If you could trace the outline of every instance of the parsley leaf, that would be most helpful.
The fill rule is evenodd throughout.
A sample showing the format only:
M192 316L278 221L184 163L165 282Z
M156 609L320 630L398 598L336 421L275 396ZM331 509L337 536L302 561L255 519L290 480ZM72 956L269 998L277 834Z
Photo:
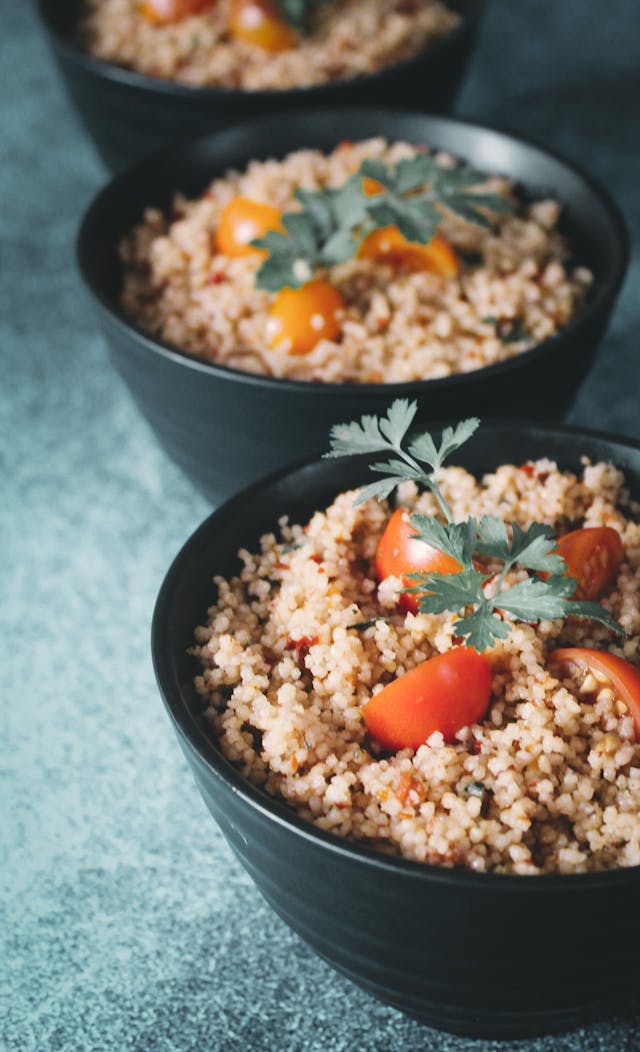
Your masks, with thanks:
M489 603L485 600L479 603L474 612L454 622L454 628L457 634L465 639L466 645L474 648L479 652L494 646L498 640L506 638L510 633L510 625L495 615Z
M282 16L288 24L297 29L302 29L308 18L316 7L328 0L277 0L277 5Z
M358 170L338 188L324 187L317 191L297 189L295 197L302 210L285 213L282 217L283 231L270 231L250 244L267 252L267 257L257 271L256 286L272 292L286 286L298 288L310 279L317 267L337 265L355 257L364 238L374 231L389 226L395 226L408 241L428 244L434 237L445 213L449 211L470 222L487 227L493 226L488 213L501 214L514 210L512 202L498 194L485 193L476 188L487 181L487 176L461 164L450 166L438 162L433 154L423 151L410 158L401 159L394 167L379 159L366 159ZM363 187L363 176L375 179L381 188L377 194L367 194ZM304 0L290 0L292 18L297 18L292 9L304 7ZM306 0L307 7L315 0Z

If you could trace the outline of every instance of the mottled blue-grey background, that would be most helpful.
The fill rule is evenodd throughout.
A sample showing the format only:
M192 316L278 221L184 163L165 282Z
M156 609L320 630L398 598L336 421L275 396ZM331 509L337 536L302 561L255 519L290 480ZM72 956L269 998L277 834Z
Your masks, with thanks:
M617 1019L563 1036L510 1044L465 1041L431 1031L370 999L320 961L266 907L228 850L199 799L157 695L149 659L149 618L162 575L181 543L208 511L207 503L164 457L108 362L73 265L73 242L78 217L106 175L68 106L44 45L31 2L2 5L2 226L0 414L0 680L6 760L2 802L3 887L2 954L0 1045L12 1052L71 1050L142 1050L146 1052L308 1052L518 1050L525 1052L631 1052L640 1048L640 1019ZM493 0L456 111L553 145L609 185L638 239L638 8L634 0ZM575 406L571 421L639 436L638 269L637 255L596 366Z

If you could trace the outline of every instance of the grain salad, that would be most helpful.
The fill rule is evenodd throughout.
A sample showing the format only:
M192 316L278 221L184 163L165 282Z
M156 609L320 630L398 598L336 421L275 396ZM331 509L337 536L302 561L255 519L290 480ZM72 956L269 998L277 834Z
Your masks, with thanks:
M578 617L511 624L511 632L485 651L490 668L490 700L484 717L459 729L450 741L436 731L415 748L385 749L371 737L362 710L392 682L437 656L462 651L452 613L424 614L399 606L400 577L377 578L376 558L392 512L387 501L354 504L354 492L340 493L328 508L317 511L305 525L280 520L279 533L262 536L259 552L239 551L242 569L231 581L216 577L217 599L196 634L195 654L201 667L195 683L210 730L226 757L250 780L321 828L398 856L438 865L517 874L570 873L640 864L640 751L634 713L595 665L585 677L553 663L551 654L594 650L640 677L640 508L629 499L622 473L610 464L585 462L578 473L560 470L554 461L541 459L521 465L504 465L478 479L460 466L440 470L440 488L456 520L487 515L527 527L534 522L551 523L559 540L589 530L615 530L621 554L600 603L627 632L615 637L607 627ZM396 494L397 507L435 517L439 511L435 495L406 480ZM513 568L507 578L515 584L527 573Z
M292 89L366 75L415 55L433 40L451 31L459 22L459 16L438 0L345 0L314 5L301 33L280 22L277 5L253 0L218 0L214 3L161 0L145 4L135 0L86 0L80 32L81 44L97 58L149 75L190 85L252 90ZM239 13L240 33L234 31L235 9L245 3L244 22L255 23L264 7L276 23L276 39L267 31L265 39L242 33L242 9Z
M244 172L227 172L194 201L177 193L170 216L148 207L140 224L121 243L123 269L122 308L140 328L187 352L224 365L271 377L335 383L382 383L434 379L475 370L512 357L555 334L584 306L592 280L591 272L571 259L571 247L558 229L562 207L551 199L526 202L505 179L484 177L486 190L512 210L493 215L484 227L445 210L436 235L428 245L394 245L394 226L378 230L360 244L355 257L320 269L299 296L319 291L310 306L285 302L294 290L271 291L258 285L265 253L255 248L233 253L226 233L232 209L241 207L234 232L262 230L278 222L278 216L301 208L297 193L317 194L342 186L365 164L400 165L425 154L410 144L377 139L341 144L328 155L315 150L297 150L281 160L252 161ZM437 154L438 171L459 170L453 158Z

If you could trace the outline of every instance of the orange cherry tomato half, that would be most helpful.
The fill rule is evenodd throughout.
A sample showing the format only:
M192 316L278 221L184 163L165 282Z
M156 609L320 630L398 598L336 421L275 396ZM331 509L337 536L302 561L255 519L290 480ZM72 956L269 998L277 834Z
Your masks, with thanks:
M431 658L389 684L361 708L369 732L386 750L395 751L405 748L417 749L433 732L440 731L447 742L452 742L460 729L482 719L488 709L491 693L491 667L487 657L470 648L458 647Z
M366 196L373 196L382 192L386 189L383 184L374 178L367 176L363 176L362 181L362 189Z
M462 569L461 564L451 556L439 551L418 538L410 522L410 514L402 509L395 509L380 539L376 554L376 574L379 582L390 576L402 577L404 587L411 587L413 583L406 575L415 572L459 573ZM418 612L418 598L413 594L400 593L398 603L401 608L416 613Z
M282 230L281 213L273 206L260 203L244 197L235 197L227 204L221 213L215 235L215 244L216 250L230 257L265 256L265 251L251 246L252 241L263 236L269 230Z
M270 347L282 350L291 355L303 355L309 353L321 339L336 340L341 331L345 302L339 291L326 281L317 279L296 289L284 288L279 291L270 310L267 325L267 334Z
M140 14L150 22L156 25L169 24L199 13L213 6L216 0L144 0L139 5Z
M548 664L557 666L561 674L570 675L577 672L581 676L583 684L588 674L592 675L595 681L594 694L605 688L609 688L613 693L617 701L624 705L633 718L636 738L640 738L640 669L616 655L603 651L584 648L563 648L553 651L548 658Z
M268 52L276 53L293 48L297 41L296 35L280 15L274 3L269 0L230 0L228 26L230 34L234 38L259 47Z
M426 270L447 278L456 277L459 271L458 259L453 249L445 239L437 235L426 245L416 242L408 242L398 228L392 225L375 230L364 239L358 250L358 258L369 259L413 270Z
M615 529L608 527L593 527L579 529L568 533L559 539L555 551L564 558L567 566L566 574L576 579L578 583L574 598L586 600L595 600L602 596L614 577L622 560L623 548L621 538Z

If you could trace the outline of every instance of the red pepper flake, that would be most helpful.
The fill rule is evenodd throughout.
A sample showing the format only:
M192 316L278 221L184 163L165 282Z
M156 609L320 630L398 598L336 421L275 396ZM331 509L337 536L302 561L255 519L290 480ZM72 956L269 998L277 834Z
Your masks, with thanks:
M295 650L296 654L296 661L301 671L305 670L305 659L309 652L310 647L318 643L318 636L309 637L304 636L297 640L290 637L287 639L286 650Z
M533 464L529 463L525 463L520 466L520 471L522 471L527 477L532 478L534 475L534 468Z
M309 556L310 560L316 562L314 563L319 564L321 560L319 555L315 553Z
M206 278L206 284L210 286L215 286L227 282L228 280L227 276L223 272L219 271L214 271Z
M424 787L418 780L414 778L407 772L403 772L400 778L395 791L395 795L401 805L405 805L411 793L417 797L417 801L409 800L410 803L416 802L420 805L426 798L426 791Z

